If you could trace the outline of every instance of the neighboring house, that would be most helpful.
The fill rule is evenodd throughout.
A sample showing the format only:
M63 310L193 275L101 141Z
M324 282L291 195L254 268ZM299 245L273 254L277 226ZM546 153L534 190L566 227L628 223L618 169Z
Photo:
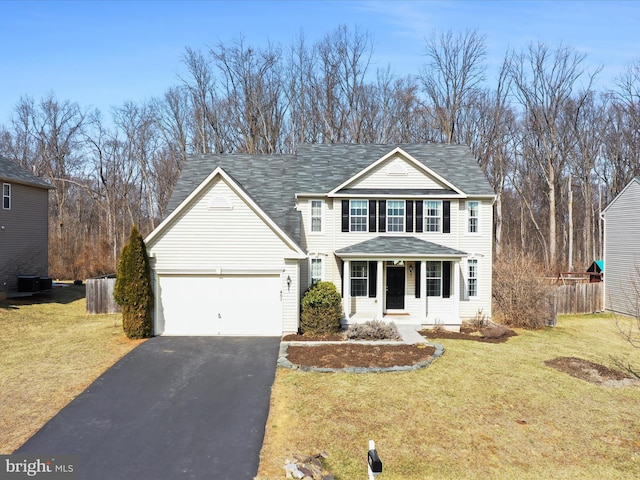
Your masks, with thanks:
M634 316L640 315L640 224L637 219L637 213L640 208L640 177L635 177L615 198L606 208L603 212L604 224L604 264L606 268L606 274L604 278L604 304L606 310Z
M299 330L300 299L310 285L321 280L334 282L343 297L345 324L375 319L418 325L458 328L462 320L481 314L491 317L492 253L492 205L496 197L468 147L448 145L360 145L306 144L299 147L296 155L201 155L188 158L170 200L167 217L146 239L153 271L156 299L154 333L182 335L278 335Z
M48 270L48 191L53 187L47 182L30 173L4 157L0 156L0 186L2 190L2 203L0 207L0 297L6 297L8 293L18 289L18 276L46 277Z

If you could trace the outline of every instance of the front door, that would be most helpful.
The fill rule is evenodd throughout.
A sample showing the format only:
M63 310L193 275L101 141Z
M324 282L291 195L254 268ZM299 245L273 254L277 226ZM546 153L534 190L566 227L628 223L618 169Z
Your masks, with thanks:
M386 302L386 306L387 310L391 310L404 309L405 283L405 266L400 267L387 267Z

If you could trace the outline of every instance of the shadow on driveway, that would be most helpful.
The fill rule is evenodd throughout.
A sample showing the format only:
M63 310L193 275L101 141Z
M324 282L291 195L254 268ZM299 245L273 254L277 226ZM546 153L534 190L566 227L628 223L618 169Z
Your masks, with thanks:
M271 388L274 378L280 339L276 337L157 337L144 342L106 372L24 444L16 453L40 455L76 455L78 478L95 480L134 479L251 479L256 475L269 407Z

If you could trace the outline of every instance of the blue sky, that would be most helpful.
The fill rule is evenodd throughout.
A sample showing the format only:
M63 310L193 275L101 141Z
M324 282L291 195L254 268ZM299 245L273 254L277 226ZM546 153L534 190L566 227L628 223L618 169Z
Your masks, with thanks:
M81 106L98 108L108 117L111 108L129 100L139 101L162 95L170 86L177 84L181 68L180 58L186 47L203 50L220 42L227 44L242 35L248 45L262 46L269 42L288 45L302 31L310 44L342 24L368 31L374 39L373 67L388 65L397 75L416 74L423 63L424 39L434 31L475 29L487 39L489 64L498 65L509 48L524 49L531 42L541 41L553 45L563 42L586 54L586 67L604 66L597 85L601 90L611 86L616 76L640 56L640 35L637 24L640 14L640 2L632 1L344 1L36 1L0 1L0 124L7 124L16 104L24 94L39 99L53 91L58 99L78 102Z

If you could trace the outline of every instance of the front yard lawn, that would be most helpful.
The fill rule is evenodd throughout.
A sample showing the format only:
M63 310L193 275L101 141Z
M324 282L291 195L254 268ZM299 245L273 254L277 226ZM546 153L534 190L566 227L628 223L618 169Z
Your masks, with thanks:
M101 374L141 342L128 340L123 334L121 320L111 315L88 316L85 312L84 286L55 287L52 292L30 297L0 302L0 454L10 454L39 429L62 408L80 393Z
M411 372L366 374L334 373L315 373L278 369L273 390L258 479L283 479L285 460L296 454L310 455L325 451L329 454L324 464L339 480L366 478L366 453L368 439L374 439L385 468L382 476L386 479L560 479L617 479L640 478L640 387L636 385L613 387L595 384L570 375L544 363L557 358L575 358L613 367L612 354L640 367L640 350L633 348L618 335L613 317L606 315L560 316L557 327L539 331L518 331L518 335L501 344L483 343L449 339L436 340L445 347L445 354L426 369Z

